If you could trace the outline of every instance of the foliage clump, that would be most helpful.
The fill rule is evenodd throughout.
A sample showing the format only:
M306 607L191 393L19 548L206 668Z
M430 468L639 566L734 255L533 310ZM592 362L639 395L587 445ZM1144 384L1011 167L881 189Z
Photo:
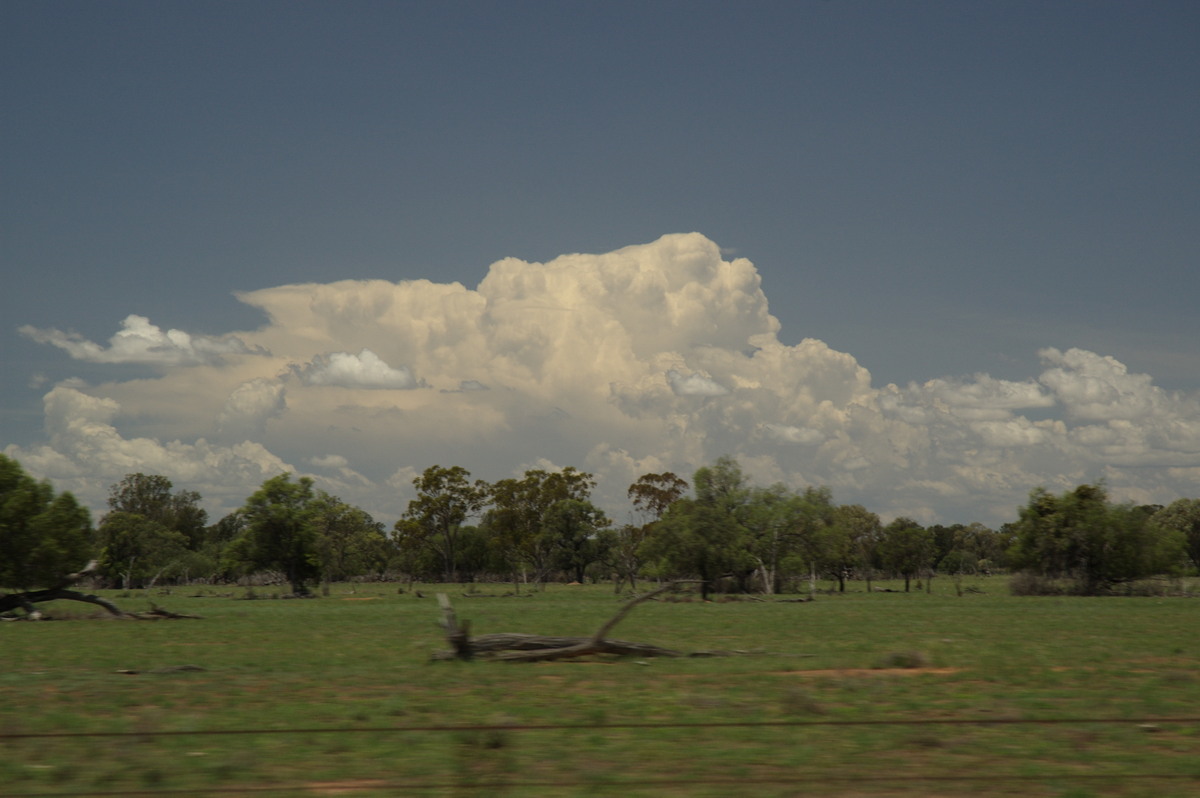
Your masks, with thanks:
M0 454L0 586L24 591L55 586L67 575L84 567L95 552L95 540L89 512L68 492L56 493L48 481L38 481L29 476L16 460Z
M1176 572L1183 560L1185 539L1182 532L1155 520L1157 508L1111 503L1103 486L1086 484L1056 496L1042 488L1034 489L1014 528L1016 540L1011 553L1013 567L1030 573L1015 588L1029 595L1040 586L1058 592L1057 579L1068 583L1064 592L1083 595L1098 595L1110 592L1115 586L1160 574Z

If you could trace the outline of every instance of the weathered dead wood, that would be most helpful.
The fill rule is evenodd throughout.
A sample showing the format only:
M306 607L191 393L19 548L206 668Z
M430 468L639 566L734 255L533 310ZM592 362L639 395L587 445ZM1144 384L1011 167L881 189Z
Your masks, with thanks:
M114 604L101 597L68 589L73 585L91 575L98 567L98 561L93 560L78 572L64 576L59 583L49 588L0 596L0 614L19 608L25 609L28 619L35 620L42 618L41 613L34 608L34 604L55 600L70 600L96 604L115 616L124 618L127 614Z
M173 613L153 605L149 612L131 613L125 611L103 597L70 589L68 588L94 573L98 567L98 561L92 560L86 567L78 572L64 576L59 583L49 588L12 594L0 595L0 614L19 608L24 609L28 620L41 620L45 616L33 605L44 602L58 600L69 600L93 604L102 607L114 618L136 620L154 620L170 618L199 618L195 616Z
M147 611L132 614L138 619L143 620L180 619L199 619L203 616L188 614L178 613L170 611L151 603L151 609Z
M641 595L628 602L590 637L568 637L513 633L500 633L469 637L467 623L460 624L447 596L443 594L437 595L444 615L441 624L453 650L434 654L435 660L468 659L478 656L513 662L530 662L563 659L602 654L650 657L712 656L712 653L691 654L650 644L608 639L607 634L638 604L675 587L678 583L669 583L659 588Z

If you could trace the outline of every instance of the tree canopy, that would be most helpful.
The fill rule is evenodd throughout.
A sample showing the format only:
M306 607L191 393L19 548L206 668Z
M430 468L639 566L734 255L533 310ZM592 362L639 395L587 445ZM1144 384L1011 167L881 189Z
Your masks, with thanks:
M303 476L293 482L291 473L284 473L265 481L259 489L248 498L241 511L245 525L240 535L229 546L229 557L242 564L244 570L263 569L276 569L283 572L295 595L309 595L308 584L320 577L320 562L317 551L317 536L313 521L317 510L313 479Z
M1011 553L1012 566L1053 578L1069 578L1075 581L1077 592L1092 595L1104 592L1116 584L1176 570L1184 555L1184 533L1155 521L1150 512L1130 504L1112 504L1103 485L1085 484L1056 496L1041 488L1034 489L1014 528L1016 540Z
M0 586L24 591L55 586L67 575L82 570L95 552L95 540L89 512L68 492L56 493L48 481L37 481L28 475L16 460L0 454Z
M295 594L306 596L312 583L398 573L429 580L473 580L481 576L542 584L553 578L581 581L612 577L616 591L645 577L697 579L706 598L719 589L771 593L814 587L819 576L834 580L842 591L850 579L902 578L907 591L913 579L946 572L957 576L1009 568L1035 575L1056 591L1068 580L1076 593L1110 593L1115 585L1200 565L1200 499L1180 499L1166 507L1112 503L1103 485L1086 484L1058 495L1035 488L1016 521L993 530L979 523L923 526L913 518L899 517L884 526L878 515L857 504L837 505L828 487L755 486L736 459L724 456L694 472L691 483L668 471L641 475L627 490L629 522L617 525L592 500L594 475L573 468L535 469L488 485L460 467L429 466L413 483L416 494L389 533L369 513L317 488L312 478L283 473L265 480L237 510L209 526L199 493L178 490L162 475L131 473L109 490L108 511L93 530L89 512L72 497L30 477L15 460L0 455L0 587L20 591L0 597L0 607L27 606L86 576L104 586L145 587L169 580L218 579L265 571L286 579Z
M418 496L409 502L405 515L394 529L404 536L406 546L427 546L442 560L444 580L457 582L460 542L460 531L467 520L478 515L487 502L488 486L483 481L469 482L470 472L459 466L447 468L436 465L428 468L412 482Z

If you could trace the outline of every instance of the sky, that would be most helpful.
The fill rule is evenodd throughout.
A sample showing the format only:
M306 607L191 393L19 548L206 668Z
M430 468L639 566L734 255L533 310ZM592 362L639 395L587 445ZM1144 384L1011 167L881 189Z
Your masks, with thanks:
M621 2L403 2L79 2L10 0L0 5L0 374L0 451L102 513L109 487L133 471L166 475L179 490L198 490L214 520L282 470L304 475L389 525L405 511L413 478L430 465L460 465L490 482L534 468L578 467L597 476L596 499L618 523L629 519L625 490L641 474L670 470L684 476L725 454L736 457L755 484L829 485L836 501L929 523L1010 522L1034 486L1059 491L1102 479L1115 500L1163 504L1200 493L1200 77L1200 6L1194 2L858 2Z

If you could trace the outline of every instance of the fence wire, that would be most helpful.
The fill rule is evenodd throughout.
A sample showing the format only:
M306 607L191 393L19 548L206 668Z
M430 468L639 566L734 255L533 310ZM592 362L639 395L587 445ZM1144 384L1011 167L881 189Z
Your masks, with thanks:
M24 732L0 732L0 739L93 738L140 738L194 736L361 734L447 733L477 731L595 731L629 729L649 730L666 729L810 727L915 726L957 725L962 726L1037 725L1130 725L1193 724L1200 723L1200 716L1181 717L1063 718L964 718L780 720L776 721L652 722L617 722L545 724L476 724L286 728L221 729L134 731Z
M479 778L393 781L363 778L348 782L313 782L254 785L71 791L4 792L4 798L151 798L178 796L345 794L388 792L399 795L433 792L487 795L503 790L565 790L586 787L591 794L632 789L672 789L765 786L787 787L812 786L814 782L846 788L883 788L889 785L957 784L968 790L971 785L1073 783L1085 784L1143 782L1160 784L1190 782L1200 783L1200 759L1190 773L1128 772L1124 773L968 774L892 774L875 776L797 771L788 775L690 778L684 777L589 779L557 779ZM1148 717L995 718L921 718L856 720L842 719L758 721L574 723L545 724L434 724L430 725L134 731L0 732L0 741L52 739L123 738L142 740L183 737L443 733L638 730L667 730L749 728L995 726L1137 725L1156 730L1164 726L1200 724L1200 716Z
M489 791L523 789L566 789L586 786L591 792L637 788L776 786L812 786L815 780L824 785L854 786L908 784L1038 784L1061 782L1114 782L1137 781L1164 782L1200 781L1200 774L1111 773L1101 774L1064 774L1046 775L1002 775L852 776L804 774L785 777L710 778L698 779L674 778L615 780L602 782L593 780L528 780L414 781L392 782L363 779L358 785L342 782L303 783L253 786L161 789L125 789L112 791L5 793L5 798L106 798L153 798L160 796L234 795L282 793L287 794L351 794L367 791L395 790L397 795L408 795L421 791Z

